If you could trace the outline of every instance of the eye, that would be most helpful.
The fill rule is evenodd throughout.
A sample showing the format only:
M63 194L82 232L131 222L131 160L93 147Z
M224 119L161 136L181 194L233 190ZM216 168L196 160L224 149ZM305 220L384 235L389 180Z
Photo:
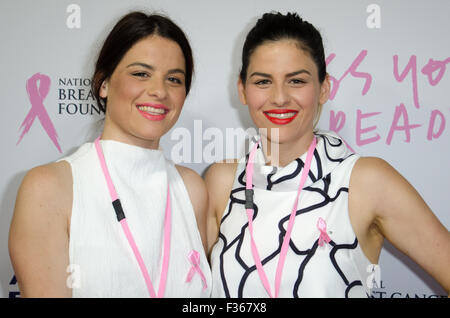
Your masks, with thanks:
M177 84L179 85L183 84L182 80L176 77L169 77L168 80L169 81L173 83L173 84Z
M135 72L131 74L134 76L140 78L146 78L150 77L150 74L146 72Z
M290 84L299 85L306 84L306 81L302 79L294 78L295 79L291 79L289 82Z
M263 86L268 85L272 82L268 79L263 79L255 81L255 84L258 86Z

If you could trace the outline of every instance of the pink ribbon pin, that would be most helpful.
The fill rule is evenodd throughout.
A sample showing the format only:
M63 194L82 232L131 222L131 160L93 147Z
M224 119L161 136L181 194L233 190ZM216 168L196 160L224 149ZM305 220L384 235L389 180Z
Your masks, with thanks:
M189 252L188 257L189 260L192 266L187 276L186 282L190 282L195 274L197 272L198 272L202 280L203 284L203 290L207 288L207 284L206 279L199 265L200 263L200 255L197 251L193 250Z
M320 216L317 223L317 228L318 228L320 232L319 241L318 243L320 247L324 246L324 243L329 243L331 240L332 239L328 236L326 228L326 223Z
M60 153L62 151L58 141L58 135L48 114L44 106L43 102L49 91L51 79L46 75L37 73L27 80L26 87L31 104L31 108L23 122L20 128L24 128L17 143L18 144L31 127L36 117L38 118L46 132Z

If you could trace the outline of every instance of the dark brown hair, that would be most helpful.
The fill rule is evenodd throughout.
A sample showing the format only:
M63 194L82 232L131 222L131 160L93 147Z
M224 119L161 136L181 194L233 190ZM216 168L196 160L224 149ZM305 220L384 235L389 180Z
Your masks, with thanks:
M168 18L157 14L146 14L142 12L131 12L121 18L113 28L107 37L99 54L92 80L92 90L99 106L102 111L106 113L106 99L99 96L102 83L112 75L115 69L125 54L135 43L144 38L155 34L174 41L179 45L183 53L185 60L186 71L185 82L186 95L188 94L191 86L192 76L194 67L193 62L192 50L185 34L177 25Z
M296 13L288 13L284 15L279 12L273 13L266 13L259 19L254 27L250 31L247 36L243 47L242 58L242 67L240 73L240 78L244 84L247 76L247 71L250 61L251 56L258 46L270 41L276 41L286 39L291 39L297 41L300 47L310 55L317 67L318 71L318 75L320 83L324 82L326 75L326 66L322 38L319 32L313 25L299 17Z

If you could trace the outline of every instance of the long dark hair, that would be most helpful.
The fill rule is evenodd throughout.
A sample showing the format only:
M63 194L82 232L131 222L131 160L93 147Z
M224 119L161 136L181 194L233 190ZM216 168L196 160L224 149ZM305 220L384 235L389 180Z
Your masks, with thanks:
M321 36L319 32L313 25L299 17L296 13L288 13L284 15L279 12L274 13L266 13L259 19L254 27L250 31L247 36L243 47L242 56L242 66L240 74L240 78L244 84L247 76L247 71L250 61L251 56L258 46L270 41L276 41L286 39L296 40L301 48L310 55L317 67L320 84L324 81L326 76L326 67L324 50Z
M121 60L128 50L138 41L148 36L155 34L174 41L179 45L184 55L186 70L185 83L186 95L188 94L191 86L192 76L194 67L193 62L192 50L185 34L178 26L167 17L156 14L146 14L142 12L131 12L120 19L106 38L97 60L94 73L92 80L92 90L99 106L102 111L106 113L106 99L100 96L100 89L103 82L110 77Z

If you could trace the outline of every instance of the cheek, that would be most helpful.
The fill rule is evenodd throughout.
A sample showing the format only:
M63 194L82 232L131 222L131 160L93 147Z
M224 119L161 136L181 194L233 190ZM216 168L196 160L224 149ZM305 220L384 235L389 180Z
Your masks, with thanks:
M315 87L311 86L312 87L305 87L299 90L294 91L292 94L293 98L295 99L296 103L302 107L304 111L313 111L318 106L319 100L319 96L318 91Z
M111 83L112 85L112 92L114 92L114 99L110 102L118 101L122 103L131 102L141 95L145 90L141 85L137 85L135 80L127 78L120 78Z
M180 90L176 90L170 95L171 97L171 101L173 105L174 106L179 109L181 110L185 101L186 97L186 94L184 89L178 89Z
M248 107L250 112L259 110L261 108L265 105L268 99L268 90L258 89L252 88L248 88L245 92L246 99Z

